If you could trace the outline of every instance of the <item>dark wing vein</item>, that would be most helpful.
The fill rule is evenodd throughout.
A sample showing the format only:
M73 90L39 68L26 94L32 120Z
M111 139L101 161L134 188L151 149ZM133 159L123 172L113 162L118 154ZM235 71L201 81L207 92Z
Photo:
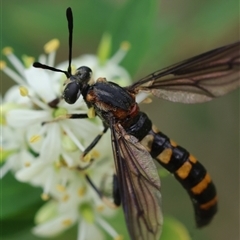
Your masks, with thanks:
M147 239L152 240L158 240L161 234L162 220L161 204L160 181L156 167L149 153L138 141L135 137L126 134L126 133L120 125L117 127L111 127L112 135L112 140L114 156L121 197L127 225L131 239L143 240Z
M179 63L167 68L155 72L149 75L130 86L125 89L137 93L141 91L149 92L158 97L175 102L192 103L204 102L223 95L239 87L240 83L240 41L202 54Z

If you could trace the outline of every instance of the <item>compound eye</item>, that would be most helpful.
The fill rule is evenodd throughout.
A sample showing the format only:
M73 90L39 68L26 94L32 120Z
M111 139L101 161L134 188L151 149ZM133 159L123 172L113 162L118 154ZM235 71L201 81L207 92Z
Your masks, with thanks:
M75 81L71 81L73 82L69 82L66 86L63 92L62 96L67 103L70 104L74 104L76 102L80 95L81 94L79 86Z

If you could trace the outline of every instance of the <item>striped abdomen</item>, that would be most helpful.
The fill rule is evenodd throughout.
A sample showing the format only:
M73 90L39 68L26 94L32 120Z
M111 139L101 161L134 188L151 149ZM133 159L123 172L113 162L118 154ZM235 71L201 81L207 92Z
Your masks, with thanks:
M175 176L175 177L187 191L191 198L194 207L196 222L198 227L204 226L210 222L217 210L217 199L216 190L211 178L202 164L198 162L194 156L190 154L187 150L179 146L165 135L159 131L157 129L151 122L145 113L140 112L139 117L137 122L127 129L127 132L138 138L154 159Z

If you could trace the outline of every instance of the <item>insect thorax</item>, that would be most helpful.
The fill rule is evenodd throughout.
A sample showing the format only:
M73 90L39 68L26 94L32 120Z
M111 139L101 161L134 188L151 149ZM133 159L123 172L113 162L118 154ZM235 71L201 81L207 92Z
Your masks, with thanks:
M130 117L133 111L138 110L137 105L135 101L135 97L123 88L118 85L114 83L105 81L106 82L98 82L91 86L88 91L85 98L86 102L94 107L97 114L103 121L109 123L110 119L114 119L118 122Z

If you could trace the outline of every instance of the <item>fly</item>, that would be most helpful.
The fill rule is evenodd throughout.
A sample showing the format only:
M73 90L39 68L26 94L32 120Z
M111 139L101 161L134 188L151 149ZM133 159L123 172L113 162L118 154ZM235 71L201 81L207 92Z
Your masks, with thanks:
M153 159L174 175L179 182L187 191L191 199L194 208L196 224L199 227L205 226L210 222L217 211L217 196L216 189L210 176L203 165L191 154L185 149L174 142L156 128L146 114L140 110L135 98L138 93L145 92L160 98L175 102L187 103L191 104L205 102L226 94L239 87L240 57L240 42L235 43L212 50L150 74L129 86L121 87L113 82L109 82L104 78L99 78L94 84L90 85L92 70L85 66L79 67L73 75L71 71L73 20L71 8L66 11L69 33L69 63L67 72L36 62L32 65L37 68L41 68L64 73L68 79L62 97L67 103L74 104L81 94L89 109L93 109L96 114L103 121L104 129L84 151L84 156L96 145L106 131L110 128L116 173L114 177L114 203L118 205L122 203L128 230L132 240L156 240L160 238L163 220L161 208L160 179ZM65 118L87 118L88 114L73 114ZM88 181L101 196L99 191L87 176ZM53 104L57 105L58 101L54 100Z

